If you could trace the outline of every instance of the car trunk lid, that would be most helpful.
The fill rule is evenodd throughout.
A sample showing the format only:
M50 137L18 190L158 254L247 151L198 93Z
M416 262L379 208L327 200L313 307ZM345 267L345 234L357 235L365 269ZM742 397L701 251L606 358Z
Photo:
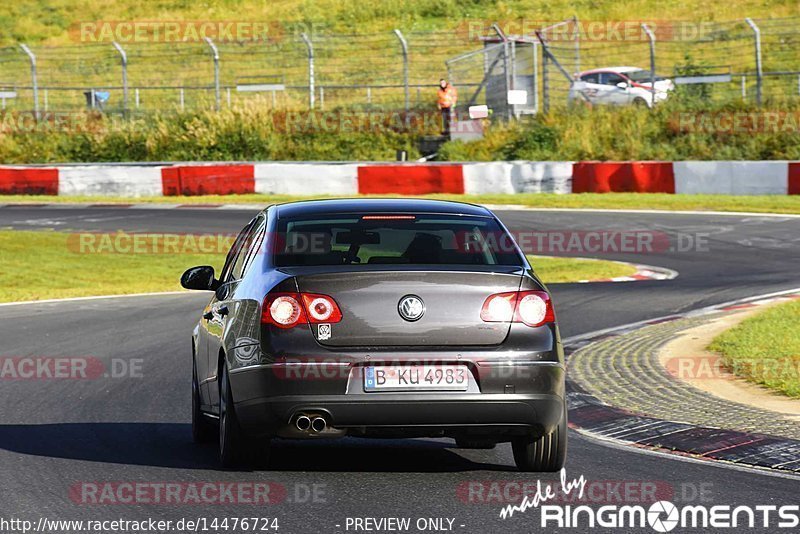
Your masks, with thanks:
M317 340L323 346L340 347L484 345L495 345L503 342L509 331L510 323L485 323L480 318L481 307L490 294L519 290L522 274L520 267L493 266L466 270L452 269L427 270L423 269L373 270L295 268L281 269L294 274L299 292L324 294L334 298L342 313L341 321L331 325L330 338ZM413 302L409 319L403 317L400 308L401 301L408 296L416 297L422 301L425 309L420 318L413 319Z

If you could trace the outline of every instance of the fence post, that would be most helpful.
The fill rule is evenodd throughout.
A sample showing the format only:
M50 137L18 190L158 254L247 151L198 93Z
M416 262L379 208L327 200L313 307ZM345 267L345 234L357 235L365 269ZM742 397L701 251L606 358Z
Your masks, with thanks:
M39 106L38 84L37 77L37 69L36 56L26 44L20 44L20 46L27 55L30 61L34 104L34 116L37 121L40 119Z
M409 68L408 45L407 41L399 29L394 29L394 32L400 42L403 56L403 72L404 94L404 104L406 113L408 113L410 109L409 79Z
M549 110L549 70L548 68L549 60L544 48L544 45L542 45L542 87L543 109L544 113L547 114Z
M651 93L652 97L651 108L655 105L656 101L655 78L655 35L648 26L649 25L643 23L641 26L648 38L649 42L650 64L650 71Z
M536 30L535 34L542 47L542 89L543 111L546 115L549 111L549 64L550 58L543 31Z
M533 101L534 113L537 114L539 113L539 104L538 81L538 44L536 41L532 41L532 61L533 81L532 85L533 89Z
M580 42L580 35L579 22L576 14L573 18L574 32L575 60L575 75L581 71Z
M509 58L509 43L507 37L497 23L496 23L491 26L491 28L503 42L503 63L505 86L505 93L504 97L505 109L505 116L506 120L510 119L512 114L508 100L508 93L512 88L512 83L510 79Z
M214 66L214 75L215 97L215 107L216 111L220 111L221 107L220 81L219 54L216 46L210 37L204 37L204 40L208 45L211 50Z
M756 72L757 79L756 86L756 100L758 105L761 105L762 101L762 80L763 76L762 63L761 38L760 30L751 18L747 17L745 21L750 27L753 30L755 39L755 50Z
M127 55L123 48L116 41L112 41L112 44L119 53L121 57L123 93L123 116L127 116L128 112L128 87L127 64Z
M315 85L314 62L314 51L312 43L306 33L301 33L300 36L307 48L308 59L309 87L309 106L312 111L315 106Z

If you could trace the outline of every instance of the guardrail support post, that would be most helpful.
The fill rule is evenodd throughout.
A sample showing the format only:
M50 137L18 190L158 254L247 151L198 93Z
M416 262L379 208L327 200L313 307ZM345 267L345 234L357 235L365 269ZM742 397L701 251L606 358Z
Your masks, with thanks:
M309 78L308 82L309 86L308 93L309 91L309 107L312 111L315 107L315 83L314 60L314 53L313 44L306 33L301 33L300 36L307 48L308 62L308 74Z
M120 55L121 59L122 74L123 94L123 116L128 116L128 87L127 64L127 55L123 48L115 40L111 43Z
M398 39L401 45L403 60L403 73L404 95L404 108L407 114L410 109L409 77L409 68L408 45L407 41L399 29L393 29L394 33Z
M34 105L34 116L37 122L40 119L39 106L38 83L37 76L37 67L36 56L26 44L19 44L30 60L33 93Z
M650 76L652 100L651 107L654 107L656 102L655 77L655 41L656 39L654 34L648 26L649 25L642 23L641 27L647 36L649 41L650 65Z
M210 37L205 37L204 40L211 49L214 66L214 76L215 98L215 107L216 111L220 111L221 107L220 80L220 72L219 61L220 61L218 49Z
M762 80L763 76L762 61L761 36L760 30L753 20L749 17L744 20L754 32L755 43L755 50L756 72L757 79L756 84L756 100L758 105L761 105L762 101Z

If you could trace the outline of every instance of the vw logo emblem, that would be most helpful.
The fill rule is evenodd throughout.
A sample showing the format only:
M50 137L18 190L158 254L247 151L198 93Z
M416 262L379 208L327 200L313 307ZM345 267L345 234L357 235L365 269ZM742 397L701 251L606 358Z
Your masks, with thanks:
M422 299L414 295L407 295L400 300L398 306L398 311L401 317L407 321L415 321L421 318L426 310Z

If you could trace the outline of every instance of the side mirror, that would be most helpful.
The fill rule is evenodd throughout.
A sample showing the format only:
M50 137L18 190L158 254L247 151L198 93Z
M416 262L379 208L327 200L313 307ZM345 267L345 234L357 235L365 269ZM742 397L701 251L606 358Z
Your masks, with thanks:
M216 290L219 285L219 281L214 278L215 272L213 267L209 266L197 266L186 270L181 277L181 286L186 289L195 290Z
M627 89L628 89L628 83L624 82L619 82L615 85L619 88L624 90Z

